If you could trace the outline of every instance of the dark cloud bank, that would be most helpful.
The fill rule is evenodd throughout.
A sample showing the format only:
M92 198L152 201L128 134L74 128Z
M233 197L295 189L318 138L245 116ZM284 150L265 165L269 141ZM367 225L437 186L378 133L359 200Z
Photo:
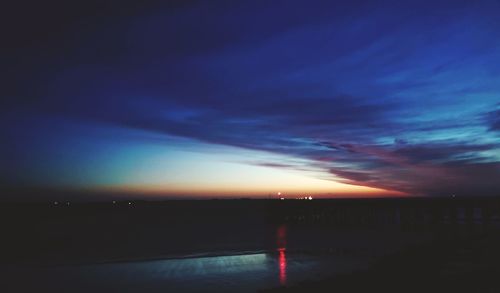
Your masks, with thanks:
M62 17L70 8L56 2L39 8L39 14L25 7L12 7L14 15L23 16L20 21L8 18L13 28L8 37L3 58L4 72L2 133L9 133L11 141L22 117L34 112L60 116L83 123L101 123L191 138L206 142L271 152L306 159L310 167L319 168L327 178L348 183L395 190L417 195L500 195L500 123L498 105L500 98L500 50L500 23L497 17L500 6L496 1L479 1L475 3L438 1L413 3L356 1L336 2L273 1L258 4L252 1L231 2L227 1L154 3L137 8L132 2L105 2L82 4L85 10ZM305 167L273 162L254 162L267 167L300 169ZM10 149L11 161L24 154Z

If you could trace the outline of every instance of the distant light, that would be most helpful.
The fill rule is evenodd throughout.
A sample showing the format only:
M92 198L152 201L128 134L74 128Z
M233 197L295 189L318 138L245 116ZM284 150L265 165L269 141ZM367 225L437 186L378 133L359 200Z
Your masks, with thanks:
M310 200L312 200L312 197L310 196L307 198Z
M56 201L55 200L54 205L58 205L58 202Z
M281 192L278 192L277 195L280 196L281 194Z
M128 201L128 205L131 205L133 203L129 202Z
M113 200L112 203L115 204L116 204L116 201Z
M70 202L66 202L66 205L69 206L70 204Z
M284 200L283 196L282 198L281 196L280 200Z

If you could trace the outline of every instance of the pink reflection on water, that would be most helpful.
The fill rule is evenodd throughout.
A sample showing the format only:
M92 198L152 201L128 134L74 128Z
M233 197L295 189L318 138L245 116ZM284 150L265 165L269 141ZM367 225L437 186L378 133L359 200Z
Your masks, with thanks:
M286 269L287 265L286 258L286 225L282 225L278 227L277 232L277 245L279 253L279 276L280 284L282 285L286 285L286 278L287 280Z
M278 227L277 232L277 245L278 249L285 248L286 248L287 241L286 240L286 225L282 225Z
M280 250L279 248L279 276L280 284L282 285L286 285L286 281L287 277L286 272L286 268L287 264L286 259L285 248L281 248Z

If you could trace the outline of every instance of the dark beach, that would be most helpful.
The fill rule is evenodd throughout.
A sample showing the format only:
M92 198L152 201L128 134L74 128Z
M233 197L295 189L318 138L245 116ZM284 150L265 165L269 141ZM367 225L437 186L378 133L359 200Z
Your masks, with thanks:
M59 203L3 206L2 218L4 237L0 268L5 276L4 285L14 292L33 289L55 292L70 288L72 292L123 290L157 292L166 289L197 292L207 290L254 292L258 290L285 292L331 290L359 292L368 288L381 288L385 290L424 290L435 292L430 283L462 289L480 279L482 286L494 288L491 278L496 270L498 231L498 200L469 200L379 199L375 200L289 200L238 200L130 202L59 205Z

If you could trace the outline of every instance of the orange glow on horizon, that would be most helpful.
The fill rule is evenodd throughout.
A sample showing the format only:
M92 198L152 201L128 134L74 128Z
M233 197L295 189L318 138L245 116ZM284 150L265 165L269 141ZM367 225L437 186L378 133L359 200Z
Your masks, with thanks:
M312 196L317 199L326 198L341 198L345 197L356 198L362 198L408 196L402 192L362 186L343 184L342 188L336 188L328 189L311 187L310 189L306 188L294 189L280 188L281 192L276 192L275 189L267 189L264 187L244 188L233 188L226 186L218 188L214 187L193 186L191 187L170 187L158 185L131 185L109 186L96 187L95 189L99 191L110 192L121 192L135 194L141 194L155 196L173 196L216 197L229 198L233 197L278 198L277 193L281 197L290 199L302 196Z
M232 198L244 197L261 198L292 198L310 196L317 198L370 197L407 196L401 192L368 186L356 185L352 182L345 182L346 179L337 177L320 168L305 171L291 168L280 168L253 164L242 161L241 157L290 161L290 157L253 151L224 147L225 152L191 152L179 150L165 150L161 148L146 148L139 156L136 151L132 154L122 156L133 158L129 160L120 160L120 170L112 170L96 182L84 181L69 185L74 188L78 188L99 193L122 193L131 196L163 197Z

